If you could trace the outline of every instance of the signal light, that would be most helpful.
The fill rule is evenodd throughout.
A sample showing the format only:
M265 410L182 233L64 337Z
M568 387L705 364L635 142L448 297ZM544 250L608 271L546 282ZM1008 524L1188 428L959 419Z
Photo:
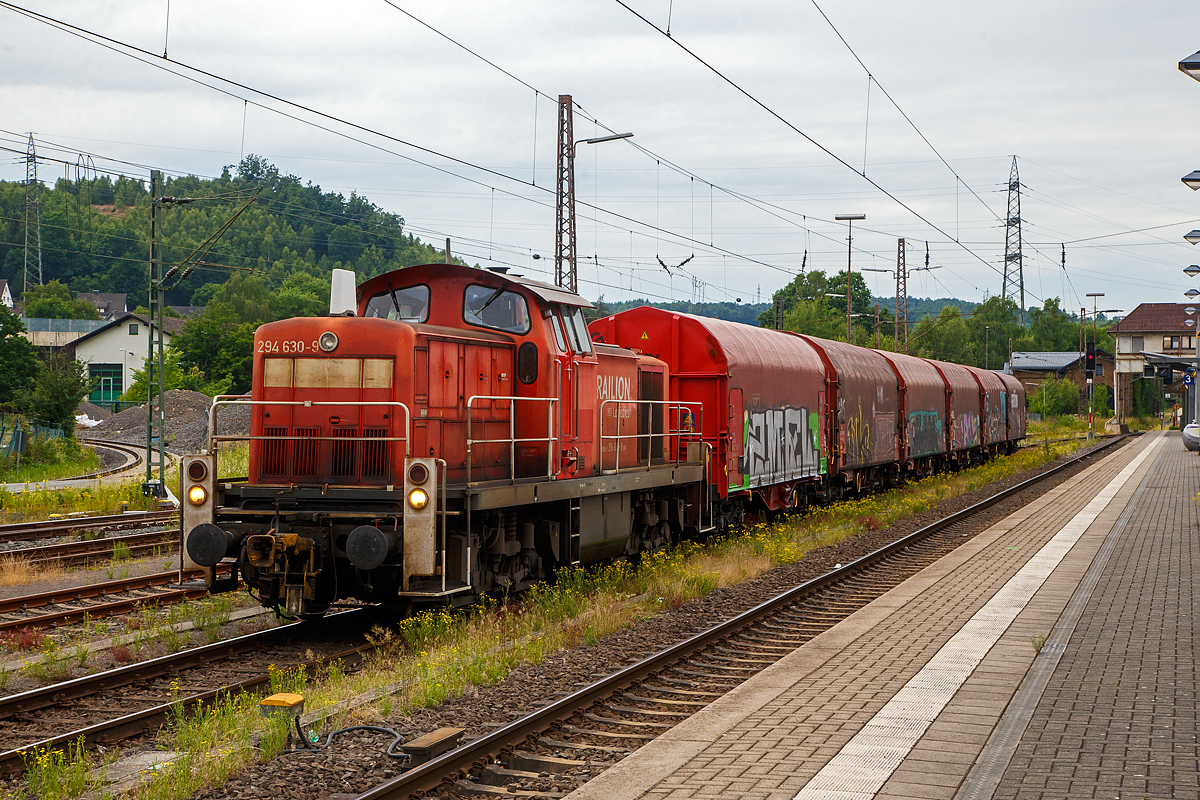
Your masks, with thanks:
M427 467L423 464L418 462L410 465L408 472L409 481L414 484L421 485L427 481L429 473Z
M408 495L408 504L415 510L419 511L424 509L428 503L429 499L429 495L425 490L418 487L411 490Z
M199 506L203 505L207 499L208 494L206 489L203 486L195 485L188 490L187 496L189 501L192 505Z
M208 468L204 461L197 460L189 463L187 467L187 473L189 478L193 481L201 481L208 475Z

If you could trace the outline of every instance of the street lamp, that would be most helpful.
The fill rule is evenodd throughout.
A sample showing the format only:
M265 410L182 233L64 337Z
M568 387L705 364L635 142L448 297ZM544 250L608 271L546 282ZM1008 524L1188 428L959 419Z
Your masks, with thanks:
M846 283L846 289L847 343L851 343L852 339L851 334L851 301L852 297L851 284L852 254L852 222L866 220L866 214L859 214L845 214L835 215L835 221L846 221L848 225L848 261Z
M1090 440L1094 439L1094 425L1093 421L1094 413L1094 382L1093 377L1088 376L1087 381L1088 405L1088 433L1087 438ZM1096 310L1098 298L1106 295L1103 293L1087 293L1086 296L1093 298L1093 333L1092 340L1093 354L1096 340L1096 318L1097 314Z
M1195 347L1194 356L1193 384L1191 390L1193 397L1193 423L1200 422L1200 385L1196 385L1200 378L1200 337L1193 337L1193 342ZM1193 278L1200 273L1200 265L1190 265L1182 270L1189 277ZM1200 296L1200 292L1194 286L1184 293L1190 299ZM1195 324L1194 320L1185 320L1185 324L1192 328ZM1195 309L1184 309L1188 315L1195 313ZM1181 70L1183 65L1181 61Z
M1184 235L1185 240L1194 245L1200 242L1200 230L1195 229Z
M1181 180L1186 186L1194 191L1200 189L1200 170L1195 170L1182 178Z
M126 348L119 348L119 351L122 352L122 394L128 391L126 358L127 354Z
M1199 81L1200 81L1200 50L1178 63L1178 67L1180 71Z

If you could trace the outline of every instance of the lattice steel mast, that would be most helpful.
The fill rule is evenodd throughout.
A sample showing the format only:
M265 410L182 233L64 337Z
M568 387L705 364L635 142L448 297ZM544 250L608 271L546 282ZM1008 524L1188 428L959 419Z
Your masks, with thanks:
M42 265L40 223L40 185L37 179L37 167L35 145L31 132L28 139L26 166L27 166L25 199L24 207L25 221L24 273L22 293L28 290L31 265L35 265L38 285L42 284ZM33 247L34 253L31 257L31 230L34 242Z
M559 95L556 199L555 285L577 292L577 270L574 180L573 108L571 95Z
M904 238L899 238L898 243L896 274L896 298L894 310L894 340L893 347L894 351L901 351L901 335L903 335L903 352L908 353L907 279L908 275L906 267L906 246Z
M1022 325L1026 315L1023 276L1022 238L1020 204L1020 187L1016 155L1014 155L1008 187L1008 211L1006 223L1006 246L1003 276L1002 297L1016 300L1019 295Z

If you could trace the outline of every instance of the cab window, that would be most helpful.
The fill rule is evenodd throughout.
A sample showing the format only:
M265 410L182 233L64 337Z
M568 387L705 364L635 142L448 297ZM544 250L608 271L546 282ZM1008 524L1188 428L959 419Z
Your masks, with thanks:
M469 285L464 293L463 320L470 324L518 334L527 334L531 327L526 300L519 293L500 288L477 285Z
M561 316L568 340L573 351L580 354L589 354L593 353L590 337L581 307L560 307Z
M394 289L389 285L387 289L372 296L367 302L363 316L415 323L428 322L430 291L429 286L419 285Z
M554 335L559 352L564 353L568 352L566 341L564 337L562 323L557 313L553 313L548 316L548 321Z

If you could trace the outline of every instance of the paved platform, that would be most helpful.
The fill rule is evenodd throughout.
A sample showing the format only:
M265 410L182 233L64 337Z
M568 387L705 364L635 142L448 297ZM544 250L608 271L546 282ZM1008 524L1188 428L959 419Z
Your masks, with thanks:
M1200 459L1183 449L1177 434L1148 434L1089 467L838 624L570 795L577 800L736 798L803 800L1050 798L1200 797L1193 601L1200 578L1191 569L1200 556L1200 521L1194 497L1200 489Z

